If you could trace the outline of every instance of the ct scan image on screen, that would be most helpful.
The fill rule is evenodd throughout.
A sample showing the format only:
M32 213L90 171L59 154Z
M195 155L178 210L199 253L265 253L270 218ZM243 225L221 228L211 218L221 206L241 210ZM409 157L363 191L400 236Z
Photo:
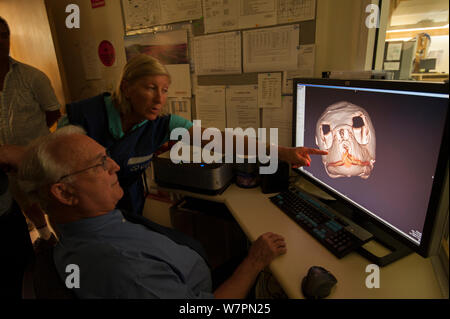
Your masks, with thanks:
M375 130L371 122L369 114L361 107L346 101L340 101L327 107L317 122L316 129L316 145L322 150L328 151L328 155L322 156L322 160L326 173L332 178L349 178L355 176L365 179L369 178L375 162L375 149L376 143L375 134Z
M299 85L298 90L303 90L302 94L297 94L297 119L303 118L303 132L296 132L304 146L328 151L328 155L312 158L311 167L303 167L302 170L328 187L344 196L362 209L390 227L401 232L411 241L418 245L421 239L444 129L448 103L448 98L392 93L377 91L308 85L304 86ZM303 113L299 118L299 111Z

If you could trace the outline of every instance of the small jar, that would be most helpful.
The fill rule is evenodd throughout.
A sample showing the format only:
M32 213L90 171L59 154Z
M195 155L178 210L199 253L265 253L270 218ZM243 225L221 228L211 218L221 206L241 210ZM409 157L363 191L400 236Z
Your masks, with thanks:
M258 167L257 163L250 163L246 162L244 163L235 163L234 170L235 168L236 185L243 188L251 188L259 186L259 180Z

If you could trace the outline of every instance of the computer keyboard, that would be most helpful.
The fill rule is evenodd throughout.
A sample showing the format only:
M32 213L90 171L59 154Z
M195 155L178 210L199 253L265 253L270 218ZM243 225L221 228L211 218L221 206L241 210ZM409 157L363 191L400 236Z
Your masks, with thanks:
M355 236L352 232L347 229L349 225L346 221L338 216L310 197L294 187L290 187L288 190L284 191L277 195L269 198L270 200L299 225L321 243L338 258L341 258L353 251L366 242Z

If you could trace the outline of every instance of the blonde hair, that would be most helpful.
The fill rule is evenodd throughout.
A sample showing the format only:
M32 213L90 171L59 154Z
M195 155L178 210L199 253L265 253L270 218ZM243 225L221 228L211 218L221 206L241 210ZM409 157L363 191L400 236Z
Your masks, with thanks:
M163 64L156 59L148 55L144 54L139 54L128 61L124 68L119 82L112 96L116 109L122 114L126 114L131 112L131 106L128 100L123 96L121 88L123 81L127 81L131 84L140 78L146 76L164 75L168 77L170 82L171 78L169 73Z

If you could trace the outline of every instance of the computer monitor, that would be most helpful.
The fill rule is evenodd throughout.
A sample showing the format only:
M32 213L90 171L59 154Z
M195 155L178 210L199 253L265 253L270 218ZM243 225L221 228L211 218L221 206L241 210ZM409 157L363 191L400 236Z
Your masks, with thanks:
M448 156L448 112L449 88L448 83L428 83L370 80L302 79L294 79L293 136L294 145L317 148L329 151L327 156L313 157L310 167L303 167L295 170L338 200L346 214L362 226L376 229L425 257L429 255L429 247L438 207L442 194L443 184L447 174Z

